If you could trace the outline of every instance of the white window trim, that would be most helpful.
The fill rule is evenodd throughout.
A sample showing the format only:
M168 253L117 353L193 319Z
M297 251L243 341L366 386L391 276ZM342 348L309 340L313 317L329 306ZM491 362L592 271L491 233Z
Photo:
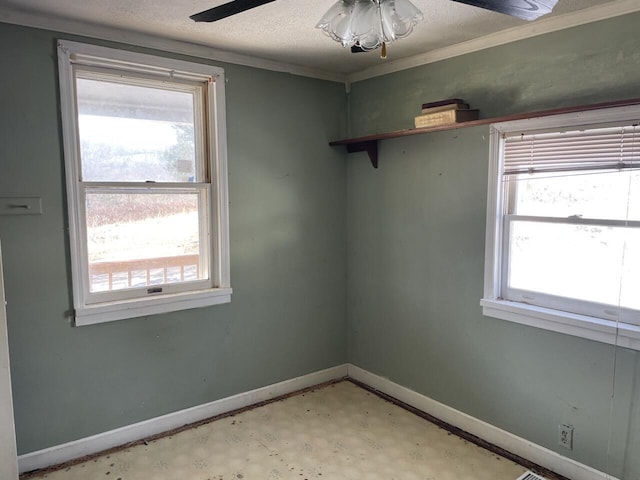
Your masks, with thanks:
M226 303L231 302L228 196L227 169L227 139L226 128L225 77L223 68L75 42L60 40L58 44L58 60L60 87L67 194L75 325L79 326ZM178 79L208 81L208 97L209 121L206 127L210 137L208 157L211 180L210 211L212 268L210 272L214 287L198 290L93 304L88 304L84 290L84 282L81 255L74 252L82 252L82 228L78 205L78 182L80 170L75 108L74 74L73 64L116 68L131 72L141 72Z
M481 303L484 315L521 324L637 350L640 350L640 326L599 318L582 315L500 299L500 290L503 272L501 254L503 234L503 211L504 201L501 181L503 174L501 136L510 133L542 129L555 129L562 130L566 127L614 122L635 121L640 117L640 106L626 106L620 107L540 117L498 123L490 125L490 134L485 254L484 293Z

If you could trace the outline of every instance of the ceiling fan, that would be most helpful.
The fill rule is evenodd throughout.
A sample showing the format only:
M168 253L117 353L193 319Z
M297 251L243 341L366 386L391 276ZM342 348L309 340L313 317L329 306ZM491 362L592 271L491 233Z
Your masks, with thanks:
M315 27L321 29L344 47L350 47L353 54L380 49L380 58L387 58L387 44L409 35L417 23L423 19L423 13L409 0L338 0L327 12ZM502 13L529 21L551 12L558 0L452 0L457 2ZM191 16L190 18L197 22L214 22L276 0L234 0Z
M451 0L461 3L501 13L528 21L534 20L552 11L558 0ZM274 1L276 0L234 0L221 5L190 16L190 18L196 22L214 22Z

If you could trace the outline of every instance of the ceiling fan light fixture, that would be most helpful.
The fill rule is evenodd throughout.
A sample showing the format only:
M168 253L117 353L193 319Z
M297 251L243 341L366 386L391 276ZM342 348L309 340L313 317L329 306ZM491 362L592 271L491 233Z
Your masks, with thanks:
M409 35L417 23L423 19L421 11L408 0L339 0L325 14L317 24L317 28L322 29L325 33L344 47L351 47L355 45L366 51L370 51Z

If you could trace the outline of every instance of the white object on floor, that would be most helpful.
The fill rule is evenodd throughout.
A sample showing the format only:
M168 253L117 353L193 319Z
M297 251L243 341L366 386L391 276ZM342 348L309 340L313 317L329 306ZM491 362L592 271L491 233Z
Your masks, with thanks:
M547 480L543 477L542 477L535 473L530 471L526 471L522 476L515 480Z

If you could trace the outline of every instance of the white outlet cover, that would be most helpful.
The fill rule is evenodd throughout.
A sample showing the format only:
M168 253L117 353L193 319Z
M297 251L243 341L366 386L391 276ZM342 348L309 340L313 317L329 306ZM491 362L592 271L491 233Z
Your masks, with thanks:
M558 426L558 441L559 445L564 447L572 451L573 445L573 434L574 428L572 425L562 424Z

